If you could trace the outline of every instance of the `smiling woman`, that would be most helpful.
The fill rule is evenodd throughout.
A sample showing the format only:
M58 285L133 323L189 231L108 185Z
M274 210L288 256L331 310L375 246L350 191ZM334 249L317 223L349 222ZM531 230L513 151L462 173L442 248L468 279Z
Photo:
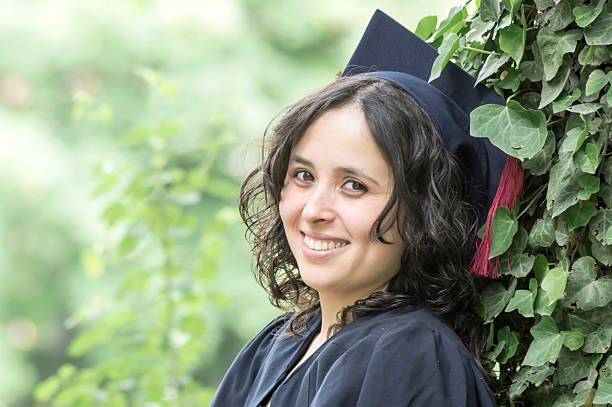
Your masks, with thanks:
M263 163L246 178L241 191L240 211L251 239L257 279L269 293L273 304L289 311L267 325L238 355L217 391L211 406L326 406L495 406L494 396L486 384L478 360L485 341L482 323L473 313L475 299L472 277L467 268L474 250L475 231L484 210L491 206L505 157L483 140L469 137L469 116L441 90L412 75L405 54L392 70L351 75L351 63L344 76L289 107L271 133ZM352 61L368 46L368 36L377 38L375 48L380 48L380 37L393 39L384 46L404 50L428 46L381 12L376 13ZM424 49L429 58L415 59L416 67L431 66L433 50ZM468 88L477 90L480 103L490 95L467 80ZM375 58L362 65L384 65L384 58Z

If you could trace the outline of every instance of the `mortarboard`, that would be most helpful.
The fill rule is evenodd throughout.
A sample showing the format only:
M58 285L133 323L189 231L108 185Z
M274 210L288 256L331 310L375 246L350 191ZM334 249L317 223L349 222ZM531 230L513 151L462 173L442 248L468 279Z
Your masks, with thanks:
M342 76L373 76L393 82L410 94L429 116L442 138L446 147L466 169L466 200L477 210L479 227L486 224L483 240L477 245L470 267L475 274L498 277L499 258L489 259L491 227L496 208L500 206L514 207L515 200L522 188L523 174L519 160L507 155L484 138L475 138L470 135L469 119L471 111L484 104L505 104L504 99L482 84L476 84L472 76L451 62L447 64L439 77L428 83L432 65L438 55L438 51L380 10L376 10Z

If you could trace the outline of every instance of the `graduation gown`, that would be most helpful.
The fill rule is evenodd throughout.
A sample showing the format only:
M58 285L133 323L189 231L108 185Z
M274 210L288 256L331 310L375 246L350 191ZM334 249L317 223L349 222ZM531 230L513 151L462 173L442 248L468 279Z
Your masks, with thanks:
M451 328L425 309L408 305L393 310L361 317L338 331L286 377L291 368L299 361L320 329L320 314L302 331L303 337L278 337L288 326L289 315L284 315L271 322L240 351L218 388L210 407L252 407L263 406L271 393L271 407L423 407L442 406L465 407L496 407L493 394L485 382L471 355Z

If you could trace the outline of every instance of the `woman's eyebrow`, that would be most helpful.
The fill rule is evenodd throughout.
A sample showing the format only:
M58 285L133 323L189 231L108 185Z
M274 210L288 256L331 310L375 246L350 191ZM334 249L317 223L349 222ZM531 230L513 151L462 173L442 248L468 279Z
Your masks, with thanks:
M376 180L369 176L359 169L354 167L336 167L333 172L351 174L361 178L364 178L375 184L376 186L380 187L380 184ZM292 154L290 157L290 162L295 162L308 166L315 168L312 162L298 155Z

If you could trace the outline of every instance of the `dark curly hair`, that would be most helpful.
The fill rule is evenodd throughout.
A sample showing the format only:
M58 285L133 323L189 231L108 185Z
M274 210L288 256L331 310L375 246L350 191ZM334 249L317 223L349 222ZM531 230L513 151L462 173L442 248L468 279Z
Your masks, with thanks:
M242 184L239 207L241 216L247 228L246 234L251 243L255 261L254 272L257 280L269 294L271 303L279 308L295 310L290 321L290 334L296 335L320 309L318 292L303 282L285 234L278 207L291 152L306 130L321 114L330 109L356 104L361 108L373 138L390 165L394 180L394 187L389 200L371 228L370 239L388 243L381 236L392 227L397 227L405 246L399 271L390 281L386 291L374 293L339 312L338 320L329 333L366 314L382 312L409 304L417 304L425 307L452 326L478 362L486 338L482 322L473 313L475 294L472 276L467 270L477 214L465 202L464 172L461 165L446 149L438 132L429 117L408 93L389 81L373 77L362 76L340 78L287 108L273 129L271 137L263 147L262 164L251 172Z

